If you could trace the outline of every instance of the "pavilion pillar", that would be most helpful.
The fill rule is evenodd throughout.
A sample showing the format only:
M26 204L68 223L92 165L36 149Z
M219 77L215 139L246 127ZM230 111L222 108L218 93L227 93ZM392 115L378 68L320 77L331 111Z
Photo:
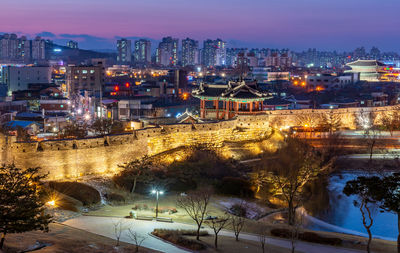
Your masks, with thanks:
M252 112L253 108L253 102L250 102L250 114Z
M201 99L200 102L200 117L204 119L205 117L205 112L204 105L205 103L203 99Z
M219 119L219 100L217 100L216 103L216 118Z
M229 113L230 101L228 101L230 100L226 101L226 107L225 118L226 120L229 119Z
M239 107L239 102L235 102L234 107L235 105L235 113L237 116Z

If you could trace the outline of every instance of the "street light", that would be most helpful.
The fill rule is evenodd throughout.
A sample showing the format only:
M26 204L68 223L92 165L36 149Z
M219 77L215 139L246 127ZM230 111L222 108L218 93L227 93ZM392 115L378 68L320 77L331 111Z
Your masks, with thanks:
M165 193L162 191L156 190L152 190L152 194L156 194L156 220L158 217L158 209L159 195L163 195Z

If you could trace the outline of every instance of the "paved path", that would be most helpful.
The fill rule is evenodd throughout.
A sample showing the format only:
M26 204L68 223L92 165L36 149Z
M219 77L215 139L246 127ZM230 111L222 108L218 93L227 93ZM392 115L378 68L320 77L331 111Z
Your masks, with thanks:
M148 235L153 231L154 228L177 229L194 229L196 226L179 223L167 223L152 221L141 221L129 219L125 219L127 225L131 225L135 230L139 234L147 237L142 246L148 248L169 253L178 253L189 252L179 248ZM118 218L87 216L81 216L65 221L63 224L93 233L114 239L115 239L113 221L120 220ZM349 249L304 242L300 241L296 243L296 250L306 253L359 253L363 251ZM291 247L290 241L282 239L272 238L268 238L267 243L273 245L290 249ZM252 241L260 241L256 235L242 233L239 238ZM127 230L122 234L121 241L129 243L132 243L128 235ZM227 231L221 231L220 234L226 236L234 237L234 233ZM206 229L212 234L214 233L210 230Z

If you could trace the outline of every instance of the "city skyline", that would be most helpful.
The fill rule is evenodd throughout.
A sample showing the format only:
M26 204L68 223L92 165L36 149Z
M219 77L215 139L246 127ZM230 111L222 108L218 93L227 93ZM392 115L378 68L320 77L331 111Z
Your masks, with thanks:
M224 0L214 3L209 0L193 3L178 0L163 2L156 0L135 3L123 0L109 1L58 1L57 3L47 0L32 2L24 0L17 3L10 0L5 0L2 5L4 13L0 18L0 32L34 35L38 33L55 40L77 40L83 48L98 49L111 49L118 37L150 38L159 41L162 37L169 36L183 38L189 37L200 41L210 38L219 38L228 41L228 46L290 48L296 51L314 47L323 50L350 50L363 45L368 48L376 46L385 51L398 51L397 45L400 35L393 32L393 27L400 24L400 20L396 19L396 10L400 5L397 1L391 0L380 3L370 0L366 1L356 0L349 2L343 0L327 3L315 0L307 0L300 4L291 0L282 2L253 0L251 3L239 0L229 1ZM43 12L47 15L37 15Z

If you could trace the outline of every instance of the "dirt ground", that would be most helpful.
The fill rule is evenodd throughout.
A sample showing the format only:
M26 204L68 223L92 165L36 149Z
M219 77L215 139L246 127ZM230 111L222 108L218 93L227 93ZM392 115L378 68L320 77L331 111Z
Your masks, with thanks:
M116 241L112 239L98 235L93 234L85 231L73 228L60 224L52 223L50 226L50 230L47 234L40 231L29 232L20 234L11 234L7 235L3 252L6 253L13 253L20 252L27 249L37 242L50 244L50 245L34 252L41 253L102 253L109 252L128 253L135 252L135 245L131 245L126 243L121 242L119 247L115 247ZM148 253L159 252L144 248L140 248L139 252Z

